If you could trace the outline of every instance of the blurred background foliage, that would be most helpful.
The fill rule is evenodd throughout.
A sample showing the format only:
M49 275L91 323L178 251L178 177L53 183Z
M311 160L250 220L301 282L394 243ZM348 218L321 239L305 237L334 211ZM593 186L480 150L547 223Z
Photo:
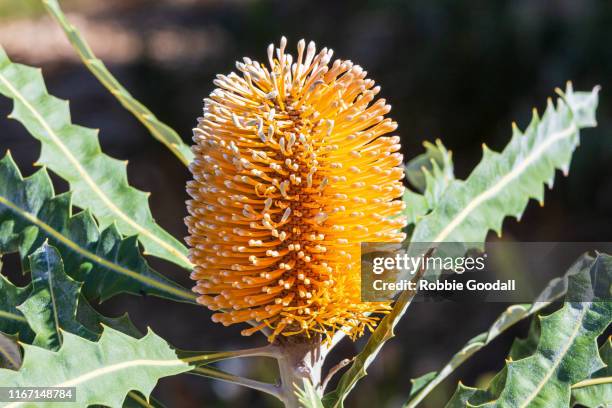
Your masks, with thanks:
M498 150L509 140L512 120L524 129L535 106L541 110L554 88L571 79L578 90L586 90L599 83L602 87L597 129L585 131L568 178L557 177L554 191L547 192L545 209L532 202L521 222L506 220L503 239L530 241L609 241L612 222L612 68L612 2L605 0L436 1L366 0L349 1L216 0L62 0L69 17L121 82L160 118L172 126L188 141L215 74L232 71L235 60L243 56L264 60L266 46L286 34L292 48L300 37L334 49L337 57L349 59L363 66L382 87L382 96L394 106L391 115L397 121L406 159L422 153L421 141L441 138L454 153L457 176L464 178L481 158L481 143ZM159 223L179 238L187 235L183 222L187 170L126 111L113 98L80 63L58 27L47 16L37 0L0 0L0 42L14 61L42 67L51 94L70 100L74 123L101 129L100 140L106 153L129 162L129 181L139 189L152 192L151 207ZM437 369L472 336L486 329L506 304L420 304L414 304L398 327L398 337L387 346L347 402L347 407L398 406L406 399L411 378ZM141 328L149 326L177 347L201 350L239 348L262 343L262 337L241 338L238 328L223 328L210 322L207 310L160 300L120 297L101 306L107 311L119 313L127 309ZM170 407L276 406L274 400L232 386L187 376L164 379L155 394ZM513 336L526 334L527 321L489 345L436 390L424 403L425 407L442 407L460 379L466 384L487 383L489 373L500 369ZM11 104L3 98L0 102L0 148L10 150L26 174L33 171L26 165L37 160L40 148L18 123L5 119ZM261 362L228 361L224 369L269 380L275 374ZM169 265L153 260L157 268L189 286L187 274ZM339 347L337 360L354 355L356 346L347 342ZM18 282L16 260L6 256L4 270ZM59 192L67 188L61 181L55 180Z

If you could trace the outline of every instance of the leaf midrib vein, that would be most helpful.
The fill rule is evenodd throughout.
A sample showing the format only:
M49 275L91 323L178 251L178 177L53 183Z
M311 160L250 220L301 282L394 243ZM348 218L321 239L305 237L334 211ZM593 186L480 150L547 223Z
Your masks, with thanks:
M53 388L65 388L74 387L100 377L126 369L138 367L168 367L184 365L187 364L181 360L165 360L143 359L137 359L135 360L126 361L99 368L63 382L50 386ZM21 402L17 402L8 405L4 408L15 408L24 404Z
M2 317L18 321L23 322L27 322L27 320L22 316L16 315L16 314L0 310L0 317Z
M147 277L109 261L89 251L73 241L69 239L58 231L34 215L24 210L3 196L0 196L0 202L20 216L44 230L67 247L96 263L112 270L120 274L126 275L136 280L169 293L180 296L186 299L193 299L186 291L182 291L176 288L164 284L156 280Z
M588 309L586 304L583 304L583 308L578 318L574 320L576 324L572 333L566 344L563 348L560 353L558 353L553 361L553 365L543 379L538 383L536 387L519 408L525 408L538 394L553 374L572 345L579 332L582 325L582 321Z
M567 128L555 133L544 142L536 147L519 165L515 167L495 184L474 198L433 240L432 242L442 242L476 209L483 203L492 198L507 185L519 176L551 146L556 142L569 136L578 130L575 123L574 122Z
M159 238L154 234L134 221L117 207L110 200L96 184L74 156L70 152L43 117L39 113L11 83L10 83L0 71L0 79L5 85L15 96L31 112L54 142L67 157L82 178L111 211L113 212L121 219L141 234L146 236L188 264L190 264L188 258L175 248Z
M15 368L19 368L19 363L13 357L10 352L2 347L2 344L0 344L0 355L4 358Z
M140 108L137 104L137 100L120 84L109 81L107 77L117 81L112 74L107 68L103 61L96 57L91 50L74 25L67 21L61 11L52 6L48 1L44 1L46 7L49 12L60 24L67 36L69 40L84 63L105 87L119 100L121 104L133 114L153 135L158 140L172 150L185 165L189 164L188 159L184 156L180 150L183 144L181 138L172 129L170 133L158 131L155 126L155 122L163 126L164 124L150 111L146 107ZM74 39L80 42L83 46L79 45ZM101 67L95 66L97 62Z
M47 247L44 251L44 257L46 265L47 280L49 287L50 298L52 305L52 311L54 319L55 325L55 330L57 334L60 343L61 345L62 338L60 330L60 326L58 313L58 309L55 296L55 291L53 283L51 268L51 263L49 257L49 248Z

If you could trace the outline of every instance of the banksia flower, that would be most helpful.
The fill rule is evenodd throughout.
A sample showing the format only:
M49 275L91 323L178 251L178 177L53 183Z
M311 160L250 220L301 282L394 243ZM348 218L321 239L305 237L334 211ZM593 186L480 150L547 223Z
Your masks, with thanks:
M360 242L400 242L404 237L400 230L405 224L402 201L397 199L403 192L399 136L384 136L396 129L396 123L383 116L391 110L384 99L374 100L380 89L361 67L349 61L337 60L330 64L333 50L325 48L316 54L314 43L298 42L296 59L285 52L286 40L283 36L279 48L268 47L269 67L247 58L235 65L241 74L218 75L214 82L217 87L205 101L204 114L194 132L194 160L190 167L193 177L186 188L192 199L187 202L190 258L195 266L191 276L197 283L193 290L199 294L198 302L217 312L212 317L214 321L227 325L249 321L254 327L242 331L246 336L266 327L271 331L270 341L280 334L310 336L319 332L328 338L337 330L344 330L354 338L377 325L376 313L389 311L389 302L364 303L360 302Z

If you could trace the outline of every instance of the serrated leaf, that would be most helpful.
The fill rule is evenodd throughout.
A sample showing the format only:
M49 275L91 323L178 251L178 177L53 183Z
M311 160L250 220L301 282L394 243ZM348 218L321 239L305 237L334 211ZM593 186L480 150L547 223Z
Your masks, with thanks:
M134 337L141 337L140 333L134 326L126 314L118 318L111 318L101 315L91 307L80 293L80 284L72 280L64 273L59 255L55 249L44 245L32 255L32 270L33 282L21 296L27 298L21 307L27 315L23 317L18 309L14 308L20 315L23 320L20 330L28 335L21 337L21 341L29 344L33 341L43 347L51 349L58 348L61 343L60 329L65 329L92 340L98 339L104 325L110 326ZM21 367L21 356L16 341L12 341L9 337L0 332L0 367L15 369ZM141 405L142 399L136 393L130 393L126 398L126 407L147 406L161 407L161 404ZM4 295L14 292L15 288L0 287L0 292ZM11 304L21 303L21 298L11 296ZM6 327L6 319L0 318L0 327ZM32 334L28 321L36 332L36 337ZM2 360L8 363L2 365Z
M465 408L470 398L474 395L477 390L476 388L466 386L460 382L459 383L455 391L455 392L445 406L445 408Z
M21 370L16 372L0 368L0 384L10 387L35 386L76 387L76 405L83 407L91 405L104 405L112 408L121 407L126 395L133 390L138 391L147 398L160 378L189 371L191 367L177 357L175 353L164 340L150 330L144 338L138 340L106 326L98 342L92 342L67 332L62 332L63 346L56 352L24 344L24 360ZM36 408L38 403L0 403L0 407L11 407ZM46 403L44 407L64 407L65 403Z
M507 368L505 367L498 373L497 373L491 381L488 388L484 390L465 386L460 382L453 396L445 406L445 408L466 408L470 402L476 403L479 401L487 401L498 397L502 389L507 377Z
M416 378L410 380L411 382L411 386L409 395L409 399L416 395L425 387L437 376L437 372L433 371L425 374Z
M406 203L406 207L404 213L407 219L407 226L415 225L421 218L431 211L426 199L423 195L416 193L407 188L404 190L403 199L404 203Z
M509 352L508 357L513 360L518 360L527 357L532 354L536 350L539 341L540 329L540 320L537 318L533 318L531 322L527 337L525 338L518 338L514 339Z
M149 401L143 396L139 393L132 391L127 395L122 408L165 408L163 404L154 398L149 396Z
M507 372L502 390L489 388L483 392L475 392L466 406L471 407L561 407L570 405L570 386L590 376L604 366L597 350L597 338L612 322L612 302L608 301L612 279L612 256L599 254L593 263L568 277L568 299L592 299L584 302L566 301L563 307L555 313L541 318L541 333L537 349L532 355L516 361L508 361L505 368ZM492 400L484 402L482 395L494 396Z
M25 269L29 269L27 257L46 240L60 251L68 272L74 279L84 282L84 294L89 299L99 299L103 301L117 294L124 293L141 294L145 293L184 302L192 302L195 295L151 269L140 254L136 237L122 238L113 224L100 232L90 212L84 211L72 216L71 194L67 193L55 196L52 183L44 168L24 179L9 153L0 162L0 254L18 251Z
M130 391L127 395L123 403L122 408L166 408L163 404L156 399L150 396L148 402L146 397L139 393L134 391ZM89 408L106 408L106 407L99 405L93 405Z
M59 349L62 342L61 335L61 329L91 340L96 339L97 335L77 321L76 316L81 285L67 276L64 272L63 264L58 252L46 243L29 257L32 270L32 289L27 299L17 308L23 313L32 329L36 333L33 344L42 347L53 350Z
M599 351L600 356L606 367L602 368L591 375L589 379L581 382L572 386L572 398L575 404L580 404L588 408L600 408L612 404L612 336L610 336L601 347Z
M408 220L408 224L415 224L424 216L436 207L444 193L454 179L454 170L452 158L452 153L446 149L440 140L437 140L435 145L428 142L423 143L427 151L409 162L406 167L406 173L409 180L422 194L414 192L407 188L405 189L403 200L406 204L406 209L404 213Z
M129 317L130 316L126 313L118 317L110 317L103 315L93 308L82 295L79 298L76 320L92 332L96 333L96 338L101 334L103 326L107 326L136 338L140 338L142 336L141 332L137 329Z
M507 215L520 215L531 197L541 198L543 194L542 183L552 180L556 168L568 169L571 155L579 140L578 129L595 125L594 117L597 104L598 86L590 93L574 92L569 83L563 100L559 98L557 110L550 103L541 121L535 117L524 136L516 127L511 141L501 154L485 149L485 156L466 181L452 180L435 209L416 223L416 228L410 240L417 243L444 242L482 243L490 229L498 230ZM390 313L385 316L349 369L342 377L338 388L325 396L323 400L326 406L341 407L345 397L359 379L366 375L366 370L386 341L394 336L393 329L408 307L413 297L405 290L399 296ZM478 216L472 216L477 208Z
M407 179L418 192L424 193L430 184L427 179L427 175L433 175L440 176L440 179L436 181L443 185L446 180L450 180L454 178L454 168L452 158L452 153L446 149L441 140L437 139L434 144L426 141L423 144L425 152L408 161L405 167L405 171Z
M148 203L148 194L131 187L128 183L126 169L127 162L117 160L101 152L96 130L75 125L71 123L68 103L48 94L40 70L11 62L4 50L0 47L0 93L13 100L14 105L11 116L21 122L33 137L41 142L42 148L38 164L45 165L68 182L73 193L75 205L84 209L89 209L96 215L102 229L115 223L122 234L127 235L137 234L147 253L170 261L189 269L191 265L187 257L187 248L154 221Z
M35 322L34 326L39 328L36 338L40 341L53 343L54 340L60 340L55 330L56 325L63 328L76 327L79 335L84 335L88 338L96 340L102 332L103 325L112 327L135 338L141 337L140 332L132 323L127 314L114 318L104 316L91 307L85 298L79 294L80 285L65 275L56 252L50 258L52 265L46 266L55 276L49 278L53 285L43 284L43 290L48 290L48 294L43 294L39 291L28 298L28 302L36 308L27 314ZM22 365L21 355L17 341L0 332L0 368L18 369ZM148 401L136 392L129 392L123 404L124 408L146 407L163 408L163 404L154 399ZM28 335L21 335L21 341L30 344L34 337L26 319L17 308L14 308L20 315L23 320L21 330ZM72 308L75 303L74 296L79 298L75 317L64 309L58 313L54 307ZM53 295L60 300L56 302L50 302L50 296L52 292L58 292L58 284L60 289L65 289L69 292L61 290L66 296ZM34 279L39 275L37 266L41 264L39 259L31 263L35 266L32 272ZM31 292L31 285L24 289L22 298L27 297ZM21 303L23 299L16 297L11 296L11 304ZM8 287L0 285L0 293L5 295L9 293ZM0 318L0 327L6 326L7 319ZM43 318L51 314L58 316L57 320ZM44 309L45 304L53 304L52 308ZM14 287L11 292L21 288ZM41 308L40 315L35 314ZM38 285L34 285L35 293ZM48 248L52 253L54 248ZM36 302L37 297L42 302Z
M102 61L96 57L87 43L77 30L67 19L56 0L43 0L42 2L48 12L62 28L67 38L85 65L122 105L129 111L148 129L152 136L163 144L169 149L187 166L194 158L189 146L184 143L179 135L169 126L161 121L148 109L131 95L117 80L110 72Z
M498 317L487 331L476 336L469 340L463 348L453 355L448 363L425 384L421 383L418 390L411 389L408 402L403 407L408 408L414 408L438 385L460 366L478 351L490 343L496 338L518 322L535 314L549 305L554 301L560 298L567 292L569 276L577 273L593 264L594 259L586 253L571 266L563 277L551 280L538 296L532 304L516 304L509 307ZM468 394L471 389L460 384L458 391ZM456 401L463 401L464 395L456 397ZM516 354L518 354L518 346L513 345ZM537 347L537 337L535 341ZM524 354L525 349L521 349Z
M561 169L567 173L573 152L579 143L579 129L595 126L594 117L598 102L598 86L590 93L574 91L569 83L566 90L555 107L550 99L541 120L536 113L524 134L514 125L511 141L500 154L483 146L483 159L465 181L453 180L446 190L439 204L416 225L412 240L416 242L483 242L489 230L493 230L500 234L504 218L509 215L520 218L530 198L543 202L545 183L552 187L556 169Z
M24 341L31 340L33 336L26 319L16 307L20 304L27 298L31 288L30 286L24 287L19 287L14 285L5 277L0 272L0 332L11 335L15 335Z
M87 301L81 294L81 283L73 280L65 273L63 262L57 249L45 243L29 257L32 268L32 288L27 298L18 308L24 315L30 327L35 333L33 344L47 349L56 350L62 345L61 330L68 331L74 334L92 341L97 340L102 331L102 324L112 327L134 337L140 337L140 334L126 315L119 318L109 318L100 314L92 308Z
M403 314L404 314L414 297L415 293L407 290L401 293L395 303L392 311L381 320L376 329L370 336L365 346L355 358L349 368L341 377L335 390L326 394L323 398L323 402L325 406L334 408L343 407L344 400L348 394L354 387L359 380L367 375L367 369L374 360L383 346L385 342L395 337L394 329Z
M294 384L295 388L295 393L298 398L299 402L301 408L325 408L320 398L311 382L307 379L303 379L303 389L296 384Z

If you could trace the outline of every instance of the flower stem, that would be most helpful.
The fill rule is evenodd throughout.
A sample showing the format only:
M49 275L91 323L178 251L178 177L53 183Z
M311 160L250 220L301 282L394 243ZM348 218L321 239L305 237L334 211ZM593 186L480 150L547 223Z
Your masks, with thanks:
M280 397L287 408L295 408L299 407L298 397L295 393L295 387L303 388L303 380L307 380L317 388L321 380L321 370L325 356L321 344L320 338L312 338L307 341L300 341L296 342L288 339L277 346L281 356L278 358L279 372L281 380L280 389Z
M277 348L272 345L267 345L265 346L239 350L235 350L220 352L210 352L188 351L178 350L177 354L179 358L188 363L197 367L228 359L244 357L262 357L279 358L280 354Z
M273 384L254 380L230 374L215 368L202 366L204 367L197 367L191 371L189 373L219 380L246 387L267 393L277 398L282 400L282 396L280 392L279 387Z

